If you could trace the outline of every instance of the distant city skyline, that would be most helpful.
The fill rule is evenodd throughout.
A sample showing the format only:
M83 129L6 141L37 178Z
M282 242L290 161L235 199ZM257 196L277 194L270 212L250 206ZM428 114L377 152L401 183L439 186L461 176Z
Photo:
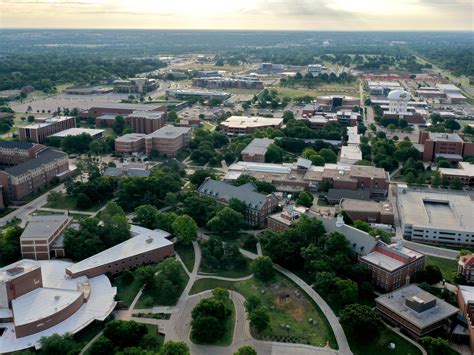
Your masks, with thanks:
M472 0L400 0L396 1L378 0L195 0L177 0L171 1L147 0L0 0L0 28L74 28L161 29L208 29L223 30L227 29L270 30L400 30L474 30L474 6Z

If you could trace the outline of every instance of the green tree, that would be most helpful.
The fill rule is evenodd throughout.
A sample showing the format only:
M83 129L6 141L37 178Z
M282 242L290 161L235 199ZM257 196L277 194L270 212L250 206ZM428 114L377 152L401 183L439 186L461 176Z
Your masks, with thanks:
M337 156L335 152L328 148L324 148L319 151L319 155L324 159L326 163L336 163L337 161Z
M189 178L190 182L196 187L199 187L204 181L208 177L214 180L216 178L215 174L211 171L206 169L199 169L201 170L196 170Z
M244 223L244 219L242 214L228 207L225 207L218 212L217 212L215 216L208 221L207 226L211 231L215 231L221 233L236 232L240 230Z
M188 215L184 214L177 217L174 221L171 226L174 233L179 241L181 241L184 245L188 245L192 243L192 241L196 240L197 236L197 230L198 228L194 220Z
M255 349L253 347L249 346L242 346L244 347L240 347L237 352L234 353L234 355L257 355L257 353Z
M358 229L364 231L368 233L372 230L371 226L367 222L359 220L355 220L357 221L354 221L353 226Z
M420 339L421 344L426 350L429 355L447 355L452 354L453 351L451 349L448 341L442 338L438 337L436 338L428 336L425 336Z
M54 334L48 337L43 337L40 339L41 349L41 353L52 355L56 355L73 354L79 350L78 344L73 340L72 336L68 334L62 335Z
M382 325L380 317L371 307L359 304L349 304L340 312L340 321L342 325L346 327L355 335L364 339L374 339L378 335Z
M173 223L176 219L178 217L176 213L172 212L158 212L156 216L156 221L155 228L164 230L171 233L173 232L172 225Z
M273 278L274 272L273 268L273 264L271 260L268 256L259 256L252 262L251 267L253 273L256 278L263 281L267 281Z
M163 350L163 355L190 355L190 351L189 348L186 343L179 341L168 341L164 343Z
M451 187L456 190L461 190L465 187L464 186L462 182L459 177L455 177L451 182Z
M265 161L269 163L282 163L283 161L283 151L280 147L273 143L268 146L268 147L267 151L265 155Z
M20 237L23 231L24 230L17 226L9 226L0 233L0 265L7 265L17 261L21 258L21 254Z
M116 134L121 135L125 127L125 120L123 116L119 115L115 117L115 120L113 126L113 130Z
M283 123L285 124L289 121L295 119L294 115L292 111L284 111L283 114Z
M244 215L247 208L246 204L241 200L237 198L231 198L229 201L228 207L229 207L237 212L242 213L240 214Z
M114 345L111 340L105 337L106 336L101 336L96 340L94 341L89 349L90 354L93 355L111 354L114 350Z
M439 187L441 184L441 176L439 172L440 171L436 171L433 175L432 181L431 185L434 187Z
M213 297L217 299L218 300L223 301L229 298L229 292L227 289L221 288L216 288L212 290Z
M439 267L435 265L426 265L424 271L424 278L427 283L431 285L435 284L441 281L442 281L443 277L441 271Z
M357 301L358 293L358 285L354 281L346 279L341 279L336 281L337 295L337 300L339 303L347 305L348 304L354 303Z
M308 192L304 191L297 193L296 203L299 205L301 205L307 207L311 207L313 203L314 198L312 194Z
M103 335L107 338L116 346L123 349L123 348L137 346L140 342L145 334L147 334L147 328L145 324L132 321L112 320L106 324L103 333Z
M200 316L192 319L192 327L191 334L192 338L198 341L198 342L211 343L222 337L224 332L224 328L220 322L216 317L210 316L204 315L206 316Z
M260 333L269 328L270 324L270 318L268 314L268 313L264 307L258 307L248 314L248 319L250 323L250 326L259 333Z
M170 122L177 122L179 119L178 114L175 112L177 111L171 110L172 111L168 112L167 116L167 120Z
M258 297L253 295L249 297L248 297L244 303L245 310L249 313L261 306L261 299Z
M135 215L133 219L134 223L146 228L155 229L156 227L158 215L158 210L152 205L147 204L139 206L135 210Z

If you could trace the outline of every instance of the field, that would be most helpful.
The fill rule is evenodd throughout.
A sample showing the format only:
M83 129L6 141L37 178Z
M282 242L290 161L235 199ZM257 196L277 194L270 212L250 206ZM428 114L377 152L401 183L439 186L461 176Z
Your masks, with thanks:
M194 249L192 244L190 245L184 245L181 243L176 243L175 245L175 249L178 254L185 265L186 269L190 272L194 271L193 270L195 260Z
M456 273L458 268L458 264L457 260L453 260L442 258L427 255L425 261L425 266L431 265L438 266L442 274L444 279L450 283L454 283L454 277Z
M65 195L66 194L61 194L60 198L56 201L52 201L47 203L44 207L49 208L65 210L79 210L89 212L95 212L101 208L102 206L103 205L97 205L99 204L93 205L86 209L83 209L77 208L76 203L77 199L73 196Z
M246 298L253 296L258 297L267 309L270 317L270 328L259 335L253 333L253 336L266 340L281 341L294 341L319 346L326 346L327 342L333 348L338 348L331 329L320 309L288 280L281 275L277 274L272 282L267 283L263 283L254 279L237 282L231 282L212 279L203 279L196 281L191 290L190 294L195 294L200 292L218 287L226 288L240 293ZM290 330L282 329L282 325L290 325ZM314 320L315 324L309 322L310 318Z

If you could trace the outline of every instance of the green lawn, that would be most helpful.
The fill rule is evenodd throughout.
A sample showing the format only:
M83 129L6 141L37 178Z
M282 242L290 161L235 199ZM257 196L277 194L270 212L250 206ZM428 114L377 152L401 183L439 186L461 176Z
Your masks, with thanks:
M126 283L121 280L121 275L113 280L113 286L117 287L117 291L116 300L120 301L122 302L122 306L128 308L139 291L142 286L135 278L132 283Z
M77 210L89 212L94 212L100 209L103 205L104 204L99 204L91 205L89 208L85 209L81 209L76 206L76 202L77 200L74 196L66 195L62 194L60 198L56 201L52 202L52 201L47 203L44 207L49 208L67 210Z
M454 277L457 272L458 266L458 261L454 260L437 257L427 255L425 261L425 266L430 265L438 266L442 273L444 279L450 283L454 283Z
M95 321L74 335L74 339L76 342L81 344L81 348L84 346L94 338L98 333L102 331L105 325L105 323L103 322Z
M211 343L204 343L198 342L193 339L191 339L194 343L199 344L207 344L221 346L228 346L232 344L234 330L235 322L235 308L233 302L229 299L225 299L224 303L227 309L231 312L230 314L221 325L225 328L225 332L221 338Z
M162 294L161 295L158 289L156 292L144 291L142 295L136 303L135 308L138 309L150 308L154 306L171 306L175 305L188 282L189 278L181 264L180 265L180 271L183 282L180 286L176 294L176 297L172 298L164 298Z
M294 342L306 343L317 346L325 346L328 342L332 349L337 349L337 344L330 326L321 311L304 292L299 289L290 281L278 273L270 283L263 283L253 278L249 280L237 282L233 282L210 279L201 279L195 282L190 293L194 294L219 287L229 289L238 292L247 298L253 295L261 299L262 305L266 307L269 313L270 319L270 328L261 334L253 334L255 337L266 340L281 341L288 341L290 336ZM292 329L289 333L280 326L283 324L289 324ZM316 321L316 325L311 324L307 321L311 318ZM298 289L299 295L294 294Z
M247 258L245 262L241 265L230 270L221 269L214 271L211 270L207 268L201 263L199 270L200 273L211 274L215 276L227 277L232 278L239 278L247 276L252 274L251 270L250 269L250 263L248 259Z
M176 251L185 265L186 269L190 272L192 272L194 267L195 258L194 249L192 244L188 245L184 245L181 243L176 243L174 246Z
M416 355L421 354L421 351L414 345L394 332L386 326L375 338L365 343L363 339L358 339L345 330L345 332L350 345L351 349L355 355L365 355L369 354L386 355ZM387 347L390 343L394 343L396 347L395 350L391 350Z

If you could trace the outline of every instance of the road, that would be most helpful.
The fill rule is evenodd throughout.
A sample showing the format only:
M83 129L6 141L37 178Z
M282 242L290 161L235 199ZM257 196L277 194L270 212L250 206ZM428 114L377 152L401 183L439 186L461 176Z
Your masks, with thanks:
M456 260L459 255L459 251L448 249L422 244L417 243L410 241L405 240L404 243L406 246L416 251L423 253L427 255L439 257L454 260Z
M15 218L21 219L24 223L28 218L30 213L47 203L47 198L50 192L53 191L60 192L64 190L64 184L62 184L45 193L37 198L26 204L16 209L4 217L0 218L0 226L4 226L8 222Z

